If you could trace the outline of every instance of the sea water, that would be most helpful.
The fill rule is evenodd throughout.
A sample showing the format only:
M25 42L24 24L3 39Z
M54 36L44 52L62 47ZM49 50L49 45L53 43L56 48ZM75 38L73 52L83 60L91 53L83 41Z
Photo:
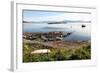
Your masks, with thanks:
M76 41L76 40L80 41L84 41L92 39L91 38L91 23L83 23L85 24L81 23L76 23L62 24L48 24L44 23L40 24L30 23L23 23L23 32L38 32L36 33L41 32L47 32L58 31L71 32L72 34L64 38L66 40ZM85 25L85 27L82 27L82 25Z

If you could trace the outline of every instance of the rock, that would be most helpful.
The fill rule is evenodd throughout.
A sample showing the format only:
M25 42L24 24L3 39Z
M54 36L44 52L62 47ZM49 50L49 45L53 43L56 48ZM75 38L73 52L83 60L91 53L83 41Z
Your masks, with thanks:
M46 54L52 52L48 49L38 49L40 50L35 50L30 53L32 54Z

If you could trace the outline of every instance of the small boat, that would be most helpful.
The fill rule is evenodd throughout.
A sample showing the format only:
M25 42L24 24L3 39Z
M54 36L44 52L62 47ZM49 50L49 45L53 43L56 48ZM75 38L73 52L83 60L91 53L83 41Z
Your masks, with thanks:
M85 25L81 25L82 28L87 27Z

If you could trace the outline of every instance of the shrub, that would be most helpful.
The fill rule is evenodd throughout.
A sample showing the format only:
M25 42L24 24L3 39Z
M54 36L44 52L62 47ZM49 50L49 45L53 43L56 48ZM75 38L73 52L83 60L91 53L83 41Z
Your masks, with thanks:
M33 44L24 44L23 49L23 62L38 62L42 61L40 62L45 61L56 61L71 60L78 60L87 59L91 59L91 46L92 45L88 44L80 48L75 48L71 49L65 48L53 48L46 46L46 47L42 45L35 44L31 43ZM30 54L31 52L32 51L36 49L42 48L40 47L45 48L47 48L51 50L51 52L47 54L32 54L34 55Z

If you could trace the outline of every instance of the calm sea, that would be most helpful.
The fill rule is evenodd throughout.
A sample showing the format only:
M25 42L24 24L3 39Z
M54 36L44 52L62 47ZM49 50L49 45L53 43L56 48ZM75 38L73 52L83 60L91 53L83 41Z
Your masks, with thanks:
M43 23L45 24L41 24L27 23L23 23L23 32L44 32L57 31L71 32L73 33L71 35L64 38L66 40L70 40L74 41L78 40L79 41L84 41L92 39L91 38L91 24L89 23L83 23L85 24L80 23L76 23L64 24L47 24ZM87 27L83 27L82 29L81 25L85 25Z

